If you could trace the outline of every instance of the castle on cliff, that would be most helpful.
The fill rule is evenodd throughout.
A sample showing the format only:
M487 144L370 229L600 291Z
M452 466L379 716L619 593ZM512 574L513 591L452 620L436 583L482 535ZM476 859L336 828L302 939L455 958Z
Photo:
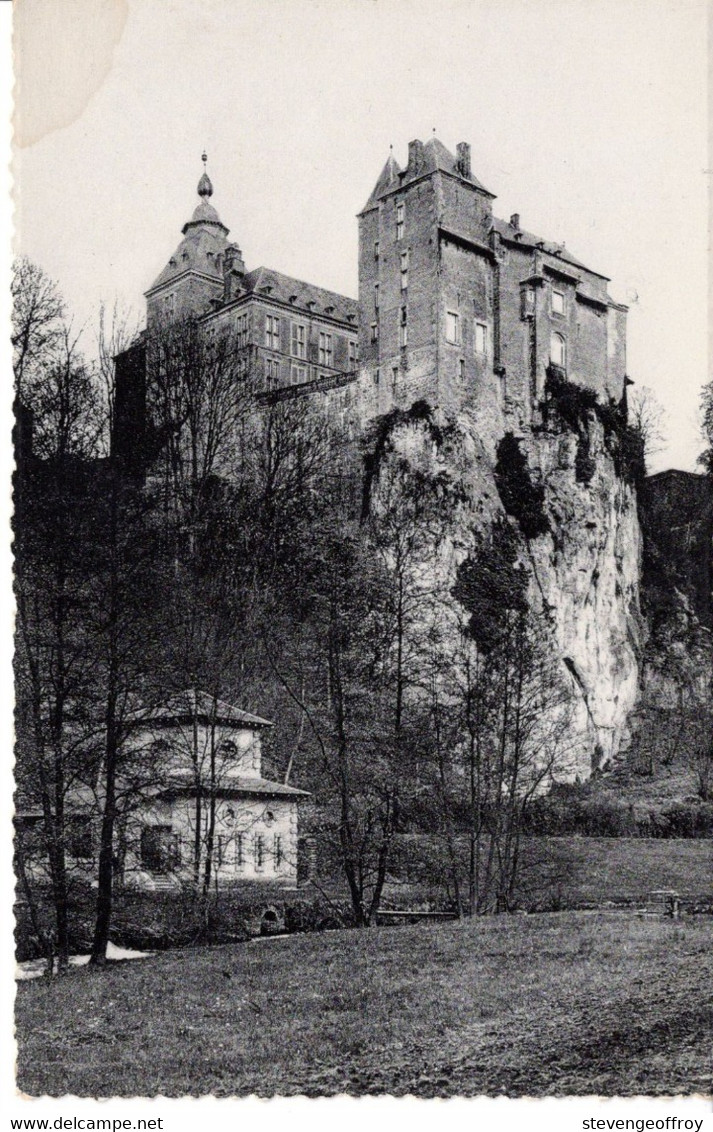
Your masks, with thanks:
M181 242L147 293L147 329L189 316L199 318L207 330L230 327L245 364L261 393L275 398L322 394L339 412L354 413L363 420L425 399L434 411L450 418L462 409L496 413L516 432L538 421L549 372L595 390L602 400L620 402L626 393L626 309L608 296L607 277L581 264L565 247L540 238L521 227L519 213L504 221L493 215L493 195L472 173L470 145L459 142L455 156L435 137L410 142L406 167L402 169L391 152L359 216L359 302L263 266L249 269L212 202L213 186L205 170L198 184L199 203L183 227ZM145 344L140 341L117 359L117 419L115 442L128 451L141 431L146 402Z

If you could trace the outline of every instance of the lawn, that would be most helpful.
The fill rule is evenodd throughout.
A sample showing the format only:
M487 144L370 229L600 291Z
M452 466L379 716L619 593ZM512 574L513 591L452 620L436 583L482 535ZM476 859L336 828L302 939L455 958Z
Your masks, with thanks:
M599 838L571 837L523 838L522 888L526 890L533 874L543 874L550 878L543 890L544 898L550 892L561 897L564 907L587 903L627 900L644 901L651 890L671 888L688 897L712 896L713 890L713 843L706 839Z
M678 922L623 912L567 913L485 918L472 922L312 934L202 950L172 952L98 972L81 968L60 980L20 984L17 999L18 1085L29 1095L247 1095L416 1094L422 1096L474 1095L666 1095L710 1092L710 1022L713 955L713 920L698 916Z
M713 897L713 842L708 839L661 839L566 836L560 837L530 837L522 837L520 868L516 896L520 906L532 910L555 910L605 905L609 902L645 904L650 893L657 889L675 889L683 896L710 905ZM444 849L430 834L401 835L396 844L403 864L387 891L387 898L396 901L418 900L429 884L418 884L420 861L430 862L430 892L437 895L436 878L441 877L441 889L446 876ZM463 840L461 844L462 888L466 888L467 848ZM411 878L416 884L403 883Z

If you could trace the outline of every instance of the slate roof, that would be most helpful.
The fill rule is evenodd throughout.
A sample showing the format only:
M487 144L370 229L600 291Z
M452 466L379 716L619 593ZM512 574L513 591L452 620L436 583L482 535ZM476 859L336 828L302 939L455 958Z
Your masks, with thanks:
M221 224L210 220L203 220L196 222L192 221L184 226L185 235L165 267L149 288L147 293L189 270L198 271L213 277L222 284L223 276L217 265L217 255L224 253L228 244L227 237L228 229ZM199 204L194 215L204 207Z
M515 242L519 245L534 250L538 248L550 255L557 258L570 265L598 276L605 281L609 278L589 268L581 261L571 254L567 248L554 242L545 240L541 237L522 229L516 228L509 222L493 217L493 225L496 231L505 239Z
M233 796L242 795L280 797L301 797L308 796L309 792L263 778L222 771L216 789L220 796ZM183 792L195 789L195 776L192 768L172 770L168 776L169 784L163 787L161 792Z
M351 323L357 328L359 307L357 301L348 297L291 277L269 268L260 267L246 274L241 281L242 287L259 298L265 288L271 289L262 297L275 299L286 304L305 309L310 303L314 303L314 314L329 313L329 317L348 322L351 314ZM331 307L331 312L326 310Z
M431 137L427 142L422 144L415 165L408 165L403 171L398 165L391 154L387 161L363 210L367 210L389 191L396 187L403 187L419 177L438 171L442 171L466 181L487 194L493 196L472 173L466 177L457 169L457 159L437 137Z
M222 724L229 724L256 728L273 726L272 722L233 706L220 699L215 699L207 693L197 690L187 689L171 696L161 704L149 709L138 709L129 714L128 720L137 725L160 723L190 722L195 719Z

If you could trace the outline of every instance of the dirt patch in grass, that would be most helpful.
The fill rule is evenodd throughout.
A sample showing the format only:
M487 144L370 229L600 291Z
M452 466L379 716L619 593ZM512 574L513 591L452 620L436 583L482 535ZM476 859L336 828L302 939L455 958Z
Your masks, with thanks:
M169 954L99 972L83 969L61 980L23 984L18 992L19 1087L29 1095L259 1095L408 1094L424 1096L474 1095L671 1094L709 1091L712 921L701 916L680 924L621 913L565 914L503 917L467 922L286 937L266 945L256 943Z

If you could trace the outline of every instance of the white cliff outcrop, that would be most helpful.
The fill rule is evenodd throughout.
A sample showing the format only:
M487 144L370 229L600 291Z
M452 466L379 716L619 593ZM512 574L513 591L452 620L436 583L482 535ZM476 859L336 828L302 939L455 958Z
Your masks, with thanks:
M637 700L643 634L639 600L641 541L634 486L621 473L621 463L601 421L592 413L578 432L559 423L522 430L516 441L541 507L543 530L531 537L521 536L521 560L530 573L530 602L547 613L552 645L571 690L572 762L564 777L585 779L614 760L628 740L628 721ZM482 422L464 412L440 444L423 421L395 421L386 463L405 460L415 468L447 473L460 487L460 501L454 509L447 536L451 551L440 559L449 563L454 578L457 567L505 511L497 470L498 443L483 435ZM586 468L583 474L581 452L586 449Z

